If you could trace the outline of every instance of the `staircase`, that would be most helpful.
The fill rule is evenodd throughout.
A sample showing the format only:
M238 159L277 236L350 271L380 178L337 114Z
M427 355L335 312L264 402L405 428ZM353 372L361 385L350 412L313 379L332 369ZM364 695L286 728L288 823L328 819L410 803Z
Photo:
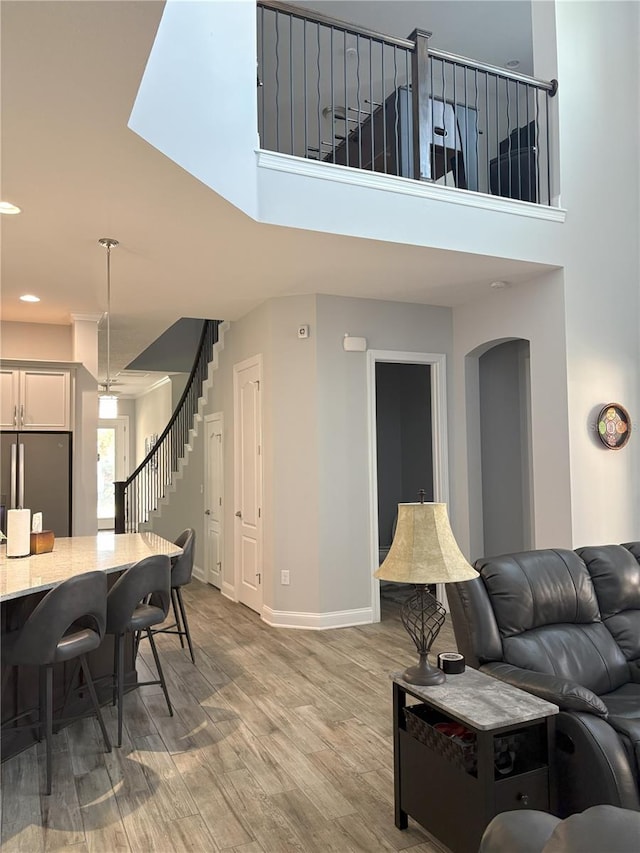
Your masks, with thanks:
M209 391L213 383L213 374L218 366L218 353L223 347L222 333L229 327L218 320L204 320L198 347L191 372L183 393L165 429L152 449L127 480L115 482L115 533L136 533L147 528L152 514L168 503L169 495L176 490L176 484L181 478L201 422Z

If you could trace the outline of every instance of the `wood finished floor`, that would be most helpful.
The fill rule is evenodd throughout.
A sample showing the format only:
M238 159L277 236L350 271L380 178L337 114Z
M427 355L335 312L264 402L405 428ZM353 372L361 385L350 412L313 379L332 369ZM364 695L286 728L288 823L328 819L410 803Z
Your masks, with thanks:
M268 628L253 612L222 597L214 588L195 581L183 590L197 655L194 667L175 636L161 635L159 644L175 715L170 719L159 687L143 687L126 696L123 746L106 755L95 719L80 720L54 737L53 794L41 797L45 758L40 744L2 764L2 853L52 851L108 853L194 851L233 851L237 853L337 853L410 850L414 853L439 853L442 849L412 821L405 832L394 827L391 700L389 673L413 662L412 645L398 618L396 603L385 604L380 624L318 632ZM456 648L448 623L436 641L434 652ZM142 680L150 679L148 643L144 643L139 669ZM115 743L115 708L105 709L110 734Z

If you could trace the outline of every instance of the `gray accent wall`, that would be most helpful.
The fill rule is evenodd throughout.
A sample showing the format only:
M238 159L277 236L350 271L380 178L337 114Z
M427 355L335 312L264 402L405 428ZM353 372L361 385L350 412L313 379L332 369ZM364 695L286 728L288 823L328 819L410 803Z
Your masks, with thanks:
M526 422L529 409L525 398L529 383L527 377L529 346L528 341L516 340L495 345L479 358L479 387L484 555L489 556L526 550L531 547L531 537L529 524L530 512L527 492L529 459L528 434Z
M263 360L264 604L274 611L312 614L371 608L372 570L371 565L367 375L367 353L344 352L342 343L345 332L367 337L369 348L398 351L451 353L452 339L451 309L445 308L328 296L306 295L272 299L231 325L225 333L205 413L224 413L224 528L223 591L231 595L234 573L233 365L259 353ZM195 442L189 464L168 505L153 523L154 531L173 539L189 518L197 533L196 565L203 567L204 456L202 428ZM297 339L297 328L304 323L311 327L308 340ZM280 584L280 571L290 572L290 586Z
M452 312L449 308L374 300L317 295L318 353L318 459L321 486L319 521L320 613L371 607L372 566L370 532L370 478L368 432L367 353L344 352L342 342L345 332L367 338L368 349L404 352L452 354Z

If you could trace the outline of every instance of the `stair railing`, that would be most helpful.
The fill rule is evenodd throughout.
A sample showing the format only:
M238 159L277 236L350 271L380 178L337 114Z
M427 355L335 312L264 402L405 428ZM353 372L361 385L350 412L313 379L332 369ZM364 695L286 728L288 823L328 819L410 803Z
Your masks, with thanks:
M166 427L150 451L127 480L115 482L115 533L137 533L141 525L149 521L150 513L157 509L160 501L165 495L174 475L178 470L179 459L185 455L185 450L198 408L198 404L208 372L208 366L212 358L213 345L218 341L218 330L221 320L204 320L195 360L183 393Z

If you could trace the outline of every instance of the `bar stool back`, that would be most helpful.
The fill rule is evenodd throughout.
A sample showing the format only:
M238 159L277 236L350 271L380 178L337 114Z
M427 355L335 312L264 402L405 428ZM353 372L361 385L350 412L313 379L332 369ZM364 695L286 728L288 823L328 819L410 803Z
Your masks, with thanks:
M171 598L175 621L175 624L171 624L165 628L156 629L155 633L164 633L177 634L180 639L181 648L185 648L183 637L187 638L191 659L195 665L195 657L186 612L182 596L181 588L191 582L193 569L195 542L195 531L192 527L183 531L173 543L184 550L181 554L171 560Z
M107 634L114 634L114 701L117 697L118 713L118 747L122 744L124 681L124 638L127 633L137 634L145 632L150 642L159 678L149 682L136 682L133 686L138 687L153 684L161 684L170 715L174 716L155 643L150 627L164 621L168 612L170 597L170 578L171 566L169 557L164 555L153 555L139 561L124 572L109 592L107 600Z
M68 579L50 590L39 603L20 629L2 635L2 661L9 665L34 665L40 668L40 709L38 727L44 730L46 742L46 793L51 794L51 763L53 720L53 665L79 658L89 692L101 729L107 751L111 752L111 746L101 713L86 656L100 645L105 632L106 618L107 582L104 572L94 571Z

